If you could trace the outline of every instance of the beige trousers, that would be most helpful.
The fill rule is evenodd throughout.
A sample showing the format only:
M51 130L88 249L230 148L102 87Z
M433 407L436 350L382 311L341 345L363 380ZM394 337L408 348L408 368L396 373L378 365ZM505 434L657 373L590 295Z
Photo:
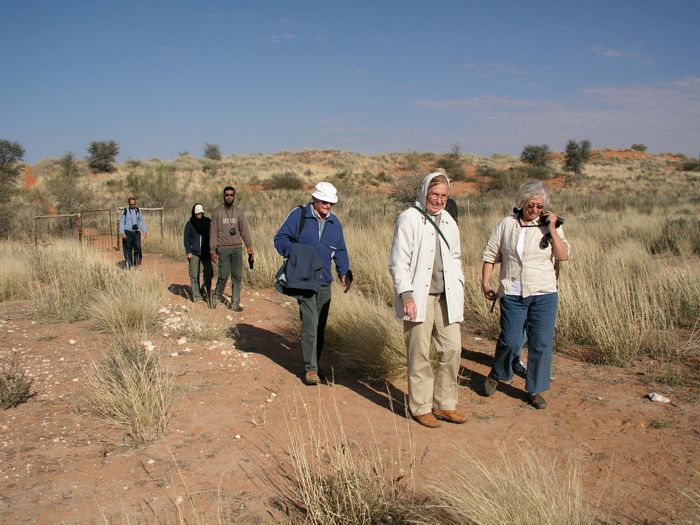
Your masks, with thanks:
M425 321L419 323L404 321L404 336L408 358L408 384L409 406L411 413L416 416L428 413L433 409L446 410L455 410L458 399L458 377L461 353L461 341L460 322L449 324L444 294L428 296ZM435 341L437 352L437 367L435 376L430 361L431 339Z

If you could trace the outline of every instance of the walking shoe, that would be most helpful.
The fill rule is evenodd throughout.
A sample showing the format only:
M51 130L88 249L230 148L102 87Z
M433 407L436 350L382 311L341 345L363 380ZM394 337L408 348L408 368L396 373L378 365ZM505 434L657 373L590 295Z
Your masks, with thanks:
M545 399L539 394L528 394L528 401L534 408L539 409L544 409L547 407L547 403Z
M484 383L484 392L487 397L492 396L496 392L498 385L498 381L490 377L487 377Z
M514 361L513 364L513 370L516 375L522 376L526 376L527 372L527 367L523 362L518 359L518 360Z
M229 307L232 311L237 312L241 312L244 310L243 306L239 305L237 306L231 306Z
M466 422L467 418L459 413L455 410L441 410L433 409L432 413L437 419L457 424L462 424Z
M318 371L310 370L305 373L304 379L304 383L307 385L316 385L320 384L321 381L317 372Z
M428 413L420 415L413 415L413 419L421 425L430 428L437 428L441 426L440 422L436 418L430 411Z

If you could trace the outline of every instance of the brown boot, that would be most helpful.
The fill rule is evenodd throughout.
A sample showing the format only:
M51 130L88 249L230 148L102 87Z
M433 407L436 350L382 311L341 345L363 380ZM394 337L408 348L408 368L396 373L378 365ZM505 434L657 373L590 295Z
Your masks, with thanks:
M420 425L431 428L436 428L442 426L433 414L429 412L425 414L419 415L414 415L413 417Z
M456 424L462 424L466 422L467 418L459 413L455 410L441 410L433 409L432 412L437 419L445 421Z

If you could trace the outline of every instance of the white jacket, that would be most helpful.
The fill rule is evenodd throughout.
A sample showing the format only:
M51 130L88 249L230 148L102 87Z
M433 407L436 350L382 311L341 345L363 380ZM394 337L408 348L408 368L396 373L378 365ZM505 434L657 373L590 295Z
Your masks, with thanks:
M395 300L395 311L398 319L409 320L403 311L403 303L399 294L410 290L417 307L416 323L425 321L426 309L434 263L437 232L432 224L417 209L409 208L400 214L395 225L389 268L392 278L396 295ZM457 224L444 209L439 215L440 221L438 225L449 244L449 248L440 237L440 247L443 261L445 293L448 312L448 320L450 324L463 321L464 315L464 277L461 261L460 235ZM424 210L426 183L421 194L421 201L417 203Z

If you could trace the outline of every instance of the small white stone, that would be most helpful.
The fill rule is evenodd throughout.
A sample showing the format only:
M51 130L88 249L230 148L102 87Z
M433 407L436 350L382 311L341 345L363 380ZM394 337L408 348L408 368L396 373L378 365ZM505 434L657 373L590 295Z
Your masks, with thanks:
M78 342L74 339L69 339L69 344L74 345Z
M484 340L480 337L474 337L475 342L476 341L479 341Z
M147 463L150 465L154 464L156 462L152 459L148 459L150 460L147 460Z
M240 439L241 437L241 435L239 434L235 434L234 437L236 439Z
M187 338L185 337L180 337L182 338L178 339L177 344L180 345L187 343Z
M170 352L170 357L178 357L179 353L178 355L178 352L172 352L171 354Z

